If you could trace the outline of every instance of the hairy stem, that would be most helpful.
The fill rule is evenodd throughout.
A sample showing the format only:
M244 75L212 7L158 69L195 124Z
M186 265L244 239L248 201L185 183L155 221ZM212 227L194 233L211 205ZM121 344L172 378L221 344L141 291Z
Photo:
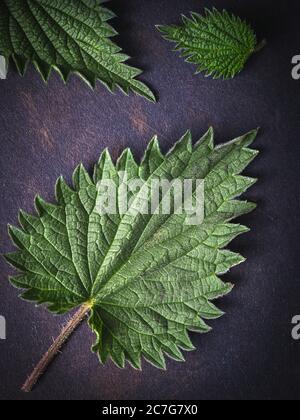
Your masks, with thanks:
M30 392L36 384L47 368L51 363L57 354L75 330L81 323L91 310L91 305L87 304L83 304L80 308L70 320L62 329L61 333L59 335L37 365L22 387L22 391L26 392Z

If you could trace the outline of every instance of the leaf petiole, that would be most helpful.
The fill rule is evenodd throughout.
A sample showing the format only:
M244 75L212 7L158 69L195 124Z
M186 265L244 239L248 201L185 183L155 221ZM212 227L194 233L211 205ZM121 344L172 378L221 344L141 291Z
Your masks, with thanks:
M81 306L80 308L75 314L63 328L61 332L57 338L50 347L36 366L22 387L22 391L27 393L31 392L33 388L51 363L62 347L70 337L72 333L76 330L90 312L92 305L88 303Z

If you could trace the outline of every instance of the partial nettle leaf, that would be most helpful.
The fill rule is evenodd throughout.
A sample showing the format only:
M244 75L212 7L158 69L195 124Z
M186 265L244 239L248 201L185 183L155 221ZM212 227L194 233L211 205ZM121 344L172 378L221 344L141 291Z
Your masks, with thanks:
M90 313L89 324L97 338L93 350L104 364L110 357L119 367L124 367L126 360L136 368L140 368L142 356L158 368L165 368L165 354L177 360L183 360L182 350L190 350L194 348L188 335L188 331L209 332L208 320L220 317L222 313L212 302L232 291L232 284L222 282L219 276L245 260L240 255L224 249L237 236L249 230L245 226L231 222L236 218L253 210L256 204L236 199L255 183L255 179L240 175L258 153L250 147L258 132L253 131L224 145L215 147L212 128L193 147L190 131L185 135L167 155L162 154L156 136L151 142L141 163L137 164L130 150L125 150L115 165L107 151L103 152L91 178L82 164L74 171L72 188L61 177L56 184L56 204L49 204L40 197L36 198L37 217L20 211L20 228L9 226L10 235L18 250L6 256L7 261L22 272L11 279L12 285L25 290L22 296L27 300L46 305L53 313L64 314L77 307L83 308L80 315ZM191 225L187 223L188 212L176 213L175 206L169 214L143 214L131 211L145 195L145 189L154 180L170 180L204 179L204 199L205 215L202 224ZM119 210L114 214L100 214L97 205L101 192L98 187L100 181L111 180L119 187L124 181L120 175L126 173L128 180L139 179L144 186L135 192L130 191L130 207L123 215ZM118 198L118 210L124 199L122 193ZM165 197L161 196L159 205Z
M141 71L124 63L129 57L122 53L120 48L110 39L118 33L107 22L116 15L101 5L101 0L2 0L0 4L0 52L8 62L11 58L15 63L20 74L24 76L29 62L33 63L46 83L49 79L52 69L56 69L66 83L71 73L75 73L81 76L91 87L95 87L96 80L100 80L109 90L114 91L118 87L127 94L132 91L154 102L155 98L150 88L135 78L142 73Z
M214 8L213 10L206 9L204 16L197 13L192 13L190 18L183 16L181 26L173 25L169 26L157 25L158 29L164 34L164 38L172 42L176 43L175 51L181 51L183 56L187 62L197 65L197 73L203 72L207 76L211 76L217 78L229 79L234 77L244 69L246 63L253 54L263 48L265 41L258 45L256 36L252 28L246 22L224 10L221 12Z

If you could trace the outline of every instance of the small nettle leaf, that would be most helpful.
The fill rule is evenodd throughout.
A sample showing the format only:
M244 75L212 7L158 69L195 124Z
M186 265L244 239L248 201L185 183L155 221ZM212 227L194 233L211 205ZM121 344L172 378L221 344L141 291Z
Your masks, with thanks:
M197 65L197 73L202 72L211 77L227 79L232 78L242 71L246 63L252 54L261 49L265 45L265 41L258 45L256 35L250 26L239 18L229 13L225 10L221 12L214 8L213 10L206 9L204 16L197 13L192 13L190 18L183 16L181 26L173 25L169 26L157 25L158 29L164 34L164 38L172 42L176 43L175 51L181 51L183 56L187 62Z
M230 292L233 284L224 283L219 276L245 260L240 255L224 248L237 236L249 230L232 220L254 209L255 205L237 198L257 180L240 175L258 153L249 147L256 137L258 131L253 131L226 144L214 146L213 132L212 128L193 147L190 131L186 133L169 153L163 155L156 137L151 141L142 161L138 165L129 149L125 151L114 165L108 150L104 151L95 167L93 179L81 164L74 172L72 189L61 177L56 184L56 204L49 204L40 197L36 198L37 215L33 216L21 211L19 216L20 228L9 227L9 233L18 250L6 256L7 261L21 272L10 280L17 288L26 289L22 298L40 304L45 304L52 312L62 314L82 306L90 312L89 326L97 337L93 350L104 364L110 357L119 367L124 367L126 360L137 369L141 367L141 356L160 368L165 368L165 354L177 360L183 360L182 350L190 350L194 348L188 335L188 331L209 332L208 320L218 318L223 314L212 302ZM146 214L136 211L139 201L151 201L151 194L144 193L154 180L167 180L204 180L204 217L201 223L186 223L190 215L185 206L180 213L174 204L170 213L150 212ZM116 196L116 212L99 212L99 202L105 194L99 186L110 180L123 192ZM127 181L141 181L141 189L122 191L125 175ZM156 211L170 190L160 194ZM128 208L121 212L122 203L130 197ZM190 196L195 197L196 188L190 190Z
M46 83L53 69L57 70L66 83L73 72L82 77L93 89L98 79L111 91L115 91L118 86L126 94L132 91L152 101L156 101L154 95L150 89L136 78L142 71L123 63L130 57L121 53L121 50L110 38L118 34L107 22L116 16L101 4L101 0L6 0L0 2L0 53L8 60L13 59L20 74L24 75L29 63L31 61Z

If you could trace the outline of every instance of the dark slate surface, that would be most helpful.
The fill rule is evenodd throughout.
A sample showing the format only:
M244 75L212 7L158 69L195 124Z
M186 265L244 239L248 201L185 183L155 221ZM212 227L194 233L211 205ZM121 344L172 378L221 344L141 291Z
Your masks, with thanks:
M192 335L197 351L187 354L185 364L168 361L168 371L162 372L145 363L142 373L129 368L120 370L110 363L103 367L99 366L97 359L90 351L93 337L87 326L82 326L72 338L33 393L27 396L18 391L28 372L57 334L64 318L52 316L45 310L18 299L18 292L7 283L10 268L0 260L0 314L7 318L7 341L0 341L0 399L245 399L298 398L300 386L300 343L291 340L291 318L300 312L299 203L300 149L300 83L291 79L291 57L300 53L299 36L299 0L275 2L270 0L209 1L185 0L111 1L110 7L120 16L113 23L121 34L117 42L133 57L132 63L146 70L142 78L159 92L160 102L155 106L136 96L110 95L99 83L94 94L75 76L66 88L55 74L46 88L32 68L23 80L12 70L7 81L0 81L0 161L1 183L0 216L0 246L2 252L12 250L6 231L6 223L17 223L18 208L33 211L33 200L36 192L52 201L55 179L62 174L69 180L73 169L81 160L90 170L104 147L108 146L115 158L128 145L139 159L152 134L158 133L165 151L190 127L196 139L211 125L215 127L218 142L226 141L258 126L263 128L256 144L262 154L247 173L261 179L247 196L259 203L258 211L242 219L253 231L234 242L230 248L241 251L249 260L226 277L237 285L232 294L218 303L228 314L212 324L215 330L206 336ZM268 39L268 46L252 59L243 73L233 81L215 81L193 75L193 67L181 61L153 26L158 23L178 23L180 14L215 4L233 11L252 22L258 34Z

